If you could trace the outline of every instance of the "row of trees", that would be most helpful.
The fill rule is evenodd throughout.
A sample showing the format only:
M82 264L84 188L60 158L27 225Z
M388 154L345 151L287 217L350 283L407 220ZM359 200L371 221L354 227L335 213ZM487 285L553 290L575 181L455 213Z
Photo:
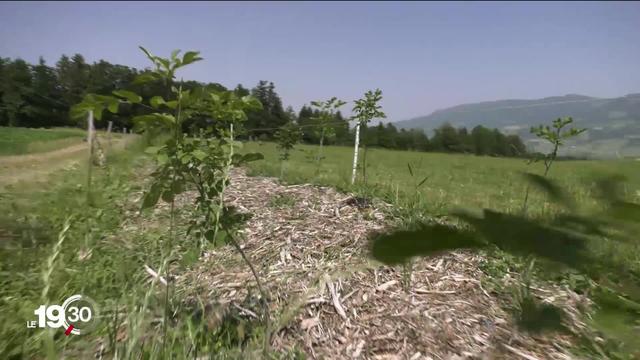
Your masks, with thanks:
M366 124L361 125L361 142L363 146L391 149L434 152L471 153L478 155L517 157L527 155L527 149L519 135L506 135L495 129L478 126L469 131L465 127L455 128L449 124L444 124L435 130L431 138L421 129L399 129L391 123L385 123L380 122L376 125L370 126ZM315 144L319 143L320 134L315 125L318 111L303 105L296 122L300 125L302 134L301 141L305 143ZM352 146L354 142L354 130L349 128L349 123L338 111L331 126L335 135L324 139L325 144Z
M108 95L115 90L131 91L146 97L152 94L169 94L170 88L159 79L142 83L134 79L152 70L138 70L127 66L115 65L103 60L91 64L87 63L82 55L78 54L71 57L64 55L51 67L41 58L38 64L33 65L19 59L0 58L0 126L47 127L81 125L83 120L70 118L69 114L70 106L81 101L88 93ZM313 144L319 143L350 146L354 144L354 130L340 111L336 111L328 118L321 116L322 110L316 106L304 105L297 114L291 107L285 108L273 82L260 81L252 90L239 85L233 91L239 98L250 94L264 105L261 109L247 112L248 119L238 133L242 137L252 139L273 140L279 127L292 122L300 127L303 142ZM516 136L505 136L497 130L492 130L479 126L469 132L464 128L457 129L446 124L437 129L431 139L420 129L398 129L391 123L374 125L362 124L360 131L363 146L405 150L474 153L480 155L517 156L527 153L520 138ZM115 114L105 112L102 127L108 121L113 121L115 128L133 128L131 118L151 113L149 108L125 106ZM211 120L206 117L194 116L183 123L184 132L195 132L210 125ZM223 85L216 83L203 84L195 81L182 81L183 89L190 90L203 86L211 90L227 90Z

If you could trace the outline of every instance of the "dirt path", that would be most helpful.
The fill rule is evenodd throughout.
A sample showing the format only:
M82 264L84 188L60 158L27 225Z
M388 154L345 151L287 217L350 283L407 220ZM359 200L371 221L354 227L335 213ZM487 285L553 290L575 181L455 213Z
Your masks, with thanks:
M25 181L33 181L42 180L55 171L71 166L87 157L88 146L86 142L76 144L60 149L48 152L33 154L5 156L0 156L0 187L14 184ZM121 149L130 138L128 137L124 138L120 137L111 139L111 149ZM99 139L108 152L109 149L106 139Z
M374 231L383 230L390 222L381 210L385 204L361 207L348 195L339 193L333 189L306 185L284 186L269 178L246 176L241 169L233 172L232 185L227 194L227 201L241 211L252 215L245 228L242 246L258 269L268 290L271 315L278 325L272 344L277 350L288 351L295 347L304 351L310 358L413 359L482 359L486 358L567 359L568 338L558 335L534 337L518 331L511 318L499 305L499 300L481 286L482 273L479 269L480 256L466 253L456 253L416 261L413 266L410 287L405 290L402 284L407 278L401 268L389 268L372 261L368 258L368 236ZM259 313L255 283L247 267L232 247L228 246L205 255L199 266L177 278L180 285L197 290L201 299L214 299L232 311L240 311L241 316L251 317L251 311ZM552 302L559 303L575 301L574 295L554 288Z

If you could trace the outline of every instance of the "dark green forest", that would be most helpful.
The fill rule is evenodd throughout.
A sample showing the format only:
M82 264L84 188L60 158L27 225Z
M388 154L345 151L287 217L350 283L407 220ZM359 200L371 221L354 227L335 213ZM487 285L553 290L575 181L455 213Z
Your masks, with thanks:
M69 111L71 106L80 102L89 93L109 95L115 90L129 90L146 97L155 94L169 93L170 89L160 81L138 84L133 81L138 75L149 71L110 63L102 60L89 65L81 54L76 54L71 57L64 55L52 66L47 65L42 57L35 66L21 59L0 58L0 126L37 127L84 126L84 120L70 118ZM466 153L497 156L525 156L528 152L519 136L502 134L499 130L476 126L470 131L463 127L457 128L445 123L435 130L430 139L422 129L399 129L391 123L370 126L362 126L361 132L363 146L403 150ZM290 107L285 108L273 82L263 80L250 89L239 84L232 90L241 96L252 94L263 104L262 109L250 112L241 132L243 139L271 141L280 127L291 121L301 127L303 143L319 143L318 110L306 105L297 113ZM119 110L117 114L106 113L97 126L103 128L112 120L115 131L135 128L131 121L134 116L147 114L151 109L138 106ZM353 146L354 135L347 119L338 111L332 124L334 136L325 140L327 144ZM202 83L195 81L182 81L183 88L192 89L201 86L222 90L231 90L218 83ZM196 118L184 125L184 131L195 133L199 128L206 127L209 120L204 118Z

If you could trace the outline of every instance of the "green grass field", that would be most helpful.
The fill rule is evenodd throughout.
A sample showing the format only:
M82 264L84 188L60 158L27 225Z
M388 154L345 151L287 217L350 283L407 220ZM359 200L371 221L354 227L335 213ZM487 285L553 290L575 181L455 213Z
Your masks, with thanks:
M59 149L81 142L83 136L85 136L85 131L80 129L68 128L39 129L8 127L0 127L0 156L5 155L19 155L45 152Z
M415 204L427 215L441 215L457 207L487 208L510 212L521 210L527 186L522 175L524 171L542 174L544 167L541 163L528 164L522 159L483 157L468 155L397 151L370 148L367 152L366 181L366 190L377 196L397 205L402 205L408 202ZM594 204L590 195L594 179L607 175L619 174L626 177L625 195L632 200L640 201L640 161L623 160L595 161L560 161L555 163L548 175L570 191L582 205L589 206ZM312 157L317 153L317 146L299 145L293 150L291 158L285 166L284 180L294 183L311 182L350 190L350 183L353 148L330 146L324 149L325 156L319 169ZM275 143L245 143L244 152L262 152L266 159L249 164L255 174L280 176L280 163ZM528 207L533 215L542 215L549 210L549 203L542 194L532 191L529 198ZM357 180L363 184L362 161ZM426 176L427 179L422 186L416 187ZM412 167L413 177L410 172L408 164ZM363 158L362 150L359 159Z
M118 323L138 322L138 306L145 304L154 318L162 318L163 298L150 296L154 289L149 287L148 278L141 268L143 263L158 268L163 260L162 251L169 217L166 205L159 215L149 212L140 216L146 221L136 224L126 220L139 210L134 202L147 187L144 168L150 168L150 157L144 155L141 141L121 151L111 153L107 168L95 168L91 203L86 201L86 170L84 161L72 169L60 170L39 183L22 182L0 196L0 271L4 276L0 282L7 295L0 298L0 310L17 320L0 323L0 352L12 359L42 353L49 340L73 358L88 358L92 350L94 337L80 338L73 344L59 332L41 337L34 336L35 332L25 332L23 319L31 318L34 310L42 301L42 273L63 224L68 216L72 216L69 229L50 279L49 299L63 299L76 292L89 293L109 314L124 310L125 319L107 319L97 334L112 343L118 335ZM521 175L523 171L542 172L542 164L527 164L524 160L374 149L367 152L367 186L363 185L362 172L357 186L350 186L352 147L325 147L325 158L320 166L313 160L317 146L298 145L284 171L284 181L294 183L312 182L379 197L402 209L396 215L401 218L419 215L425 218L446 214L455 207L484 207L515 212L521 209L526 185ZM622 174L628 178L625 195L637 203L640 198L640 161L565 161L556 163L549 175L564 185L584 204L590 205L591 181L605 174ZM275 143L243 143L243 152L262 152L266 159L249 163L252 174L280 176L281 165ZM633 344L637 317L624 314L608 320L609 328L598 327L605 335ZM530 212L547 216L552 208L541 193L532 191L529 204ZM132 330L133 339L159 330L157 326L146 323ZM626 261L640 266L640 253L635 245L625 252ZM488 265L498 281L503 275L499 270L501 259L495 258ZM288 207L294 198L277 198L271 206ZM176 328L168 331L175 341L185 335L184 329ZM181 303L181 292L175 292L172 302ZM185 229L179 229L180 238L189 239L184 233ZM128 231L121 230L126 222ZM424 184L415 188L426 177Z

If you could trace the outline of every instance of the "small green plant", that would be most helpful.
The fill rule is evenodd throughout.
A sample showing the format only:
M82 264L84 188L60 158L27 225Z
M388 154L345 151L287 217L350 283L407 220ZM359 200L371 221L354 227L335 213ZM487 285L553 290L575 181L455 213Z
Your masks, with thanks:
M382 107L378 103L382 98L382 92L379 88L374 91L367 91L364 97L355 101L355 105L352 111L353 111L354 115L351 119L357 121L356 125L355 138L354 153L352 170L351 185L355 183L358 160L358 152L360 137L360 126L368 123L375 118L386 118L385 113L381 111Z
M195 187L199 195L195 199L194 215L188 232L196 235L199 243L196 248L204 249L205 244L231 243L238 251L253 273L264 304L264 317L267 329L265 338L264 351L268 351L269 337L269 317L266 295L257 272L236 240L237 225L244 218L224 204L224 192L230 181L230 171L233 166L262 158L262 154L252 153L241 155L235 151L241 144L234 139L234 125L238 126L247 119L246 111L260 109L261 103L250 95L240 97L234 92L198 87L192 90L184 90L181 81L177 83L175 74L178 69L201 59L198 52L190 51L180 58L178 49L172 52L170 58L156 56L140 47L156 68L141 74L136 78L135 83L161 82L168 91L149 98L147 107L156 111L135 117L132 121L147 132L171 134L163 146L147 148L147 153L153 155L157 166L152 175L151 184L142 201L142 210L153 207L161 200L170 204L170 221L167 239L163 247L162 266L167 283L165 287L162 345L161 355L165 356L169 346L167 334L170 322L171 276L171 261L176 257L176 217L175 198L189 187ZM74 112L92 111L98 119L105 108L116 113L121 102L136 104L142 103L142 97L132 92L123 90L112 93L117 97L88 95L83 102L75 107ZM204 115L214 120L214 124L198 137L190 138L183 133L183 125L191 116Z
M294 196L287 194L278 194L270 199L269 205L272 207L276 208L280 208L293 207L297 202L296 198Z
M572 128L566 129L564 128L573 123L573 119L569 117L555 119L551 126L547 125L541 125L531 128L530 132L539 138L551 144L552 148L550 152L540 157L536 157L529 162L533 162L543 161L543 163L545 168L543 176L547 176L553 164L556 160L560 149L564 144L565 140L575 137L587 130L583 128L581 129ZM530 188L531 187L527 187L523 206L523 213L526 214Z
M279 151L279 157L281 162L280 177L283 178L285 165L290 158L290 154L296 144L299 143L302 138L302 132L299 126L292 122L288 122L288 123L284 125L276 132L275 136L277 143L277 147Z
M573 123L572 117L567 117L563 118L559 118L553 121L551 127L547 125L540 125L536 127L532 127L530 131L539 138L546 141L552 145L552 150L541 159L536 160L543 160L545 168L544 176L548 176L547 175L557 157L559 150L566 140L577 136L586 131L587 129L583 128L579 129L575 128L570 128L565 130L565 127Z
M332 138L335 134L334 128L332 123L335 119L335 114L338 109L347 103L335 97L333 97L325 101L312 101L311 105L315 107L319 110L318 115L312 118L312 120L316 121L318 125L316 131L319 138L319 149L317 157L318 171L319 170L320 163L323 157L323 146L325 138Z

